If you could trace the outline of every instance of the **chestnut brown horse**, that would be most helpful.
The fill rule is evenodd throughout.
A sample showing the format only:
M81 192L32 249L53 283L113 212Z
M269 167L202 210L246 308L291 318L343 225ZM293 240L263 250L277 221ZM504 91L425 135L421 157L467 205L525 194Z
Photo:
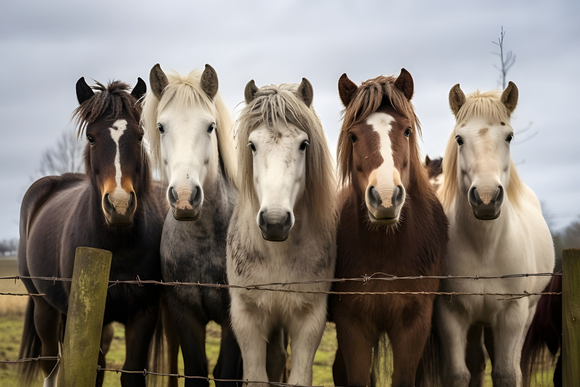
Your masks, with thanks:
M337 237L338 252L336 278L351 278L380 273L381 277L390 276L440 275L446 250L448 223L442 208L429 181L419 153L420 125L410 101L414 90L413 78L403 69L398 77L382 76L366 81L359 87L344 74L338 84L340 97L345 107L344 120L338 142L338 165L342 188L339 200L339 225ZM434 295L343 295L330 298L331 313L337 329L338 348L333 370L335 386L370 386L372 353L378 350L379 338L386 333L392 346L393 358L392 386L414 386L416 370L430 332ZM439 280L423 280L348 282L336 283L334 290L342 292L434 292L438 290Z
M157 200L154 195L148 159L142 144L143 131L139 124L141 110L136 101L145 93L145 83L140 79L131 94L127 91L130 86L118 81L90 88L82 77L76 84L77 96L80 105L75 111L80 134L85 133L87 141L85 152L86 173L44 177L32 184L24 196L21 209L18 261L19 274L23 276L72 278L75 250L79 245L105 249L113 253L110 278L116 280L161 280L159 250L163 221ZM147 365L148 350L156 324L159 305L158 287L121 284L108 288L104 320L105 325L117 320L125 325L126 351L124 370L144 370ZM55 356L59 354L59 325L67 312L70 282L24 279L24 283L29 293L40 293L45 295L30 298L27 308L20 357ZM56 386L57 361L45 360L39 363L45 375L45 386ZM144 374L121 374L122 386L145 386ZM36 375L36 362L24 368L22 377L28 385ZM105 361L101 355L100 365Z

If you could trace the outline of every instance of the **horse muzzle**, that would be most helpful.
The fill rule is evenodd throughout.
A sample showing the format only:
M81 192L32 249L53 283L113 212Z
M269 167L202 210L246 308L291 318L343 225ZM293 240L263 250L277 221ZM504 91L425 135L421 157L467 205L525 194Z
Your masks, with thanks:
M405 190L403 186L399 185L394 188L391 197L391 205L384 206L383 201L379 193L373 185L369 187L366 192L366 201L369 219L373 225L391 225L396 223L399 219L400 211L404 203L405 195Z
M183 186L177 187L170 186L167 192L167 196L174 218L179 221L195 221L200 217L203 200L203 189L199 186Z
M294 224L294 219L291 212L280 209L265 209L260 211L258 218L258 225L261 231L263 238L268 241L281 242L287 240L290 231Z
M133 223L133 219L136 209L136 197L134 192L132 190L128 195L124 190L122 193L114 192L112 194L106 193L102 199L102 206L107 224L112 227L123 227L131 225Z
M494 190L478 190L477 187L471 187L468 194L468 199L475 217L480 220L492 220L496 219L500 216L502 203L504 198L504 188L500 185Z

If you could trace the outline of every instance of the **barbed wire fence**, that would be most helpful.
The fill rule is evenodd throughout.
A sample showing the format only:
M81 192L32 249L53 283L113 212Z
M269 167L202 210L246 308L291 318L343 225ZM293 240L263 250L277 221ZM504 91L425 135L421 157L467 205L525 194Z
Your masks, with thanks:
M548 277L561 276L563 273L528 273L510 274L498 276L429 276L425 275L413 276L400 276L378 272L372 274L354 278L338 278L307 281L267 283L241 286L229 284L171 281L144 280L138 277L134 280L109 280L109 288L121 285L145 286L149 285L173 287L184 286L190 286L223 289L243 289L251 291L261 291L314 294L369 296L402 295L439 295L452 297L457 296L499 296L498 301L509 300L526 297L547 295L552 296L561 296L563 292L528 292L524 290L520 293L482 292L459 292L425 291L330 291L295 289L290 287L324 284L351 283L361 283L366 286L372 282L381 282L429 280L470 280L477 281L517 279L537 277ZM184 379L201 379L210 382L221 382L252 383L284 387L303 387L280 382L265 382L229 379L219 379L208 377L150 371L146 370L126 370L97 366L97 371L126 374L141 374L148 376L168 377ZM55 276L27 276L15 275L13 276L0 276L0 281L16 281L29 280L50 281L54 286L58 282L72 282L72 278L63 278ZM46 360L57 361L55 368L60 361L60 356L38 356L38 357L9 360L0 360L0 364L18 364ZM33 297L44 296L44 293L10 293L0 293L6 296L29 296Z

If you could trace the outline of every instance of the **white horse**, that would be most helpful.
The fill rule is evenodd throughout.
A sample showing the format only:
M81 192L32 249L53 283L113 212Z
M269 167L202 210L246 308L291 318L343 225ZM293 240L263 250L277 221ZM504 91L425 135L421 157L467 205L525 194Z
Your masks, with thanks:
M456 119L456 125L449 139L443 160L443 182L438 194L450 223L449 243L446 264L448 274L454 276L464 275L497 276L509 274L551 272L554 265L554 249L551 236L542 214L539 201L530 188L523 183L510 156L510 143L514 136L509 117L517 105L518 91L516 85L511 82L504 91L476 92L465 96L458 84L452 88L449 95L450 105ZM465 361L470 326L487 326L493 332L492 375L494 387L520 386L522 378L520 366L521 348L536 307L539 296L513 298L490 295L486 296L471 296L439 297L436 302L436 323L443 350L444 371L444 386L468 386L482 375L471 375ZM549 281L549 277L521 278L485 280L448 280L443 282L442 291L449 292L505 293L541 292ZM481 334L469 345L482 353Z
M161 244L161 264L163 279L167 281L195 282L217 284L226 282L226 236L237 193L234 181L236 173L234 141L231 133L232 119L218 91L218 77L214 69L207 64L203 71L193 70L188 76L172 72L165 74L159 65L155 65L150 72L151 91L144 99L142 120L153 157L167 186L167 200L170 206L164 223ZM222 338L219 358L213 373L216 379L241 379L240 352L231 328L229 313L230 298L227 289L200 288L188 286L166 288L165 298L174 329L182 348L186 375L208 377L205 347L206 325L211 319L222 326ZM185 386L208 386L207 380L186 379ZM172 352L172 366L176 367L177 348L174 344Z
M240 197L230 224L227 246L227 273L230 284L244 287L256 284L324 280L333 278L336 258L336 184L332 161L321 123L311 106L313 95L312 85L304 78L300 85L265 86L259 90L251 80L245 88L246 107L241 112L237 125L239 180ZM288 384L311 385L313 360L325 327L328 295L230 288L232 325L242 351L244 380L252 387L263 386L263 381L279 381L285 362L284 334L289 336L292 356L292 365ZM277 287L283 290L329 291L330 282ZM271 351L283 352L284 356L276 359Z

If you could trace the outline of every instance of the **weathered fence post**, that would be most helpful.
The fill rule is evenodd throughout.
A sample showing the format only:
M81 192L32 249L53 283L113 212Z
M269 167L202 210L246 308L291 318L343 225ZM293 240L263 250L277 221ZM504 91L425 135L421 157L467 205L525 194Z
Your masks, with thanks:
M105 305L112 255L110 251L84 247L78 247L76 250L75 259L63 347L62 359L59 367L58 386L94 387L97 375L97 366L102 330Z
M562 284L563 318L562 322L563 334L562 340L563 346L562 352L563 368L563 386L572 387L576 387L580 386L580 249L567 249L563 251L563 272Z

